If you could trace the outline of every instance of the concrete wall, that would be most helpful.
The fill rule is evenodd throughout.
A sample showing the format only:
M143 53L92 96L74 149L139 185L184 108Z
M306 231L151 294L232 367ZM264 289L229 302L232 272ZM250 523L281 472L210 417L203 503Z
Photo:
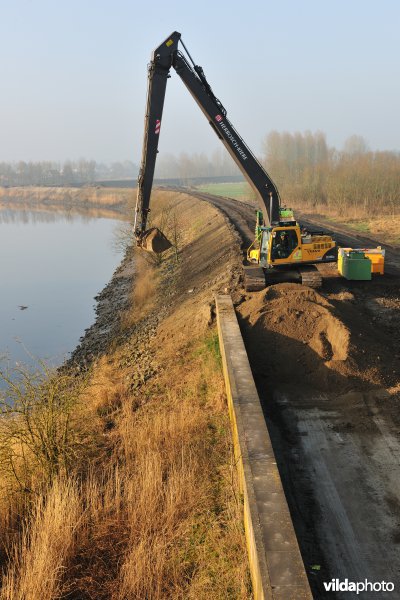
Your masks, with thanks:
M310 600L312 597L281 481L265 420L230 295L219 295L216 299L216 308L219 337L233 438L235 456L239 474L240 487L244 503L244 521L254 596L256 600Z

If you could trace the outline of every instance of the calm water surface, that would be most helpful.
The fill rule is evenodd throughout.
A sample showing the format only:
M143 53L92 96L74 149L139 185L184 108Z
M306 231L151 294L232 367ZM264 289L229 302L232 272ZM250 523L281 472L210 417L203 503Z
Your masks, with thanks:
M55 213L0 210L0 347L1 367L7 366L12 367L19 363L31 365L36 361L31 357L47 360L53 366L59 365L76 346L85 329L94 322L94 297L110 279L113 272L121 260L121 255L115 248L115 233L119 225L118 221L102 218L88 218Z

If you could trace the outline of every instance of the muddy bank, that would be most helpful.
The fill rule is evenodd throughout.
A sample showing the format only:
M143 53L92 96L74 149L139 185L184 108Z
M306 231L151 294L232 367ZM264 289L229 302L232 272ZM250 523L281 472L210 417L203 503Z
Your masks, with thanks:
M139 254L130 249L105 288L95 297L96 303L96 320L85 332L76 348L67 362L65 367L81 370L96 366L97 362L120 346L126 345L125 357L121 363L121 367L133 367L129 376L131 389L137 389L157 373L158 369L153 353L150 348L152 340L155 336L158 326L166 316L169 308L168 304L158 305L156 310L151 311L139 319L135 324L128 327L124 326L124 315L133 309L132 304L132 292L135 282L135 267ZM165 288L170 287L171 283L168 279L168 272L163 273L164 291L164 298L172 293Z
M122 313L129 308L129 294L133 286L134 274L134 253L130 248L114 273L110 281L105 287L94 299L96 303L96 316L95 321L84 333L77 348L72 353L68 364L88 365L99 356L106 353L111 346L121 334L121 321Z
M96 296L96 321L86 330L78 346L72 353L66 366L81 369L85 369L118 347L128 342L130 347L129 362L132 367L131 382L132 388L138 388L157 373L158 369L151 346L157 333L159 341L168 346L186 337L191 329L194 333L197 327L203 328L214 321L214 297L217 292L237 292L241 275L239 239L233 228L217 210L183 193L169 192L157 192L155 196L155 202L159 201L165 210L179 212L179 226L182 230L179 239L178 255L172 254L155 269L151 259L147 254L149 278L156 275L162 280L162 294L160 300L152 310L127 325L125 316L130 312L140 312L140 307L132 306L132 291L135 280L135 265L138 256L144 257L142 251L129 249L107 286ZM175 334L171 335L169 329L173 322Z

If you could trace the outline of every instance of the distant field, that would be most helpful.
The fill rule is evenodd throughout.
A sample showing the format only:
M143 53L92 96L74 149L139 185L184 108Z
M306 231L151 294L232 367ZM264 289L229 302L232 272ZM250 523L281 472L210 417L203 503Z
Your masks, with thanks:
M247 182L238 182L236 183L227 183L205 184L197 186L198 189L211 194L219 196L231 197L231 198L251 201L255 195Z

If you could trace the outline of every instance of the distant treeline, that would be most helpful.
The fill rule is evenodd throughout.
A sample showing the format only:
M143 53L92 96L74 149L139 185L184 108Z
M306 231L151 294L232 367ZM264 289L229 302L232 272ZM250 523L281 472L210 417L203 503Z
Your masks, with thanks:
M263 153L260 159L277 185L283 200L286 204L331 208L337 212L351 208L354 214L373 214L378 208L382 214L394 214L400 212L400 152L371 151L363 138L355 135L349 138L341 151L327 145L325 134L321 132L289 133L272 131L265 138ZM67 161L62 164L53 162L36 162L0 163L0 186L40 185L45 186L68 186L110 180L136 179L139 167L130 161L118 162L107 165L82 159L78 161ZM178 156L160 153L157 160L155 176L160 179L178 179L186 186L201 178L236 176L241 172L223 147L211 155L182 153Z
M85 184L101 180L130 178L131 179L136 178L138 173L138 167L132 161L115 162L109 165L90 160L81 159L77 161L66 161L62 163L48 161L30 162L21 161L14 163L0 162L0 186L21 186L28 185L51 186L69 186Z
M400 153L387 151L370 151L364 139L359 136L352 136L346 142L342 151L327 147L325 135L321 132L313 133L309 132L292 134L273 131L265 138L264 155L264 163L269 173L279 188L282 199L288 204L296 205L305 205L310 207L325 206L343 214L351 207L353 216L359 214L374 216L379 208L379 214L394 214L400 212Z
M227 176L235 176L240 175L240 172L230 156L224 148L220 148L208 156L204 153L193 153L195 154L182 153L177 156L169 153L164 154L160 152L157 158L155 176L160 179L168 179L175 178L185 182L190 183L191 179L220 177Z
M387 151L371 151L362 136L353 135L347 139L342 150L338 150L327 145L325 133L319 132L289 133L272 131L265 138L263 153L259 158L277 185L283 201L288 205L327 209L353 216L368 215L373 216L379 208L380 214L397 214L400 210L400 153ZM190 183L200 177L232 176L241 173L225 149L221 148L210 156L203 154L160 154L157 159L156 178L178 178L184 183Z
M30 162L0 163L0 186L23 186L28 185L51 186L69 186L85 184L100 181L129 179L136 180L140 168L132 161L115 162L109 165L91 160L81 159L77 161L66 161L62 163L48 161ZM222 147L211 155L182 153L178 156L167 153L158 155L155 176L162 179L178 179L184 184L190 183L192 179L207 177L237 176L240 172L226 151Z

